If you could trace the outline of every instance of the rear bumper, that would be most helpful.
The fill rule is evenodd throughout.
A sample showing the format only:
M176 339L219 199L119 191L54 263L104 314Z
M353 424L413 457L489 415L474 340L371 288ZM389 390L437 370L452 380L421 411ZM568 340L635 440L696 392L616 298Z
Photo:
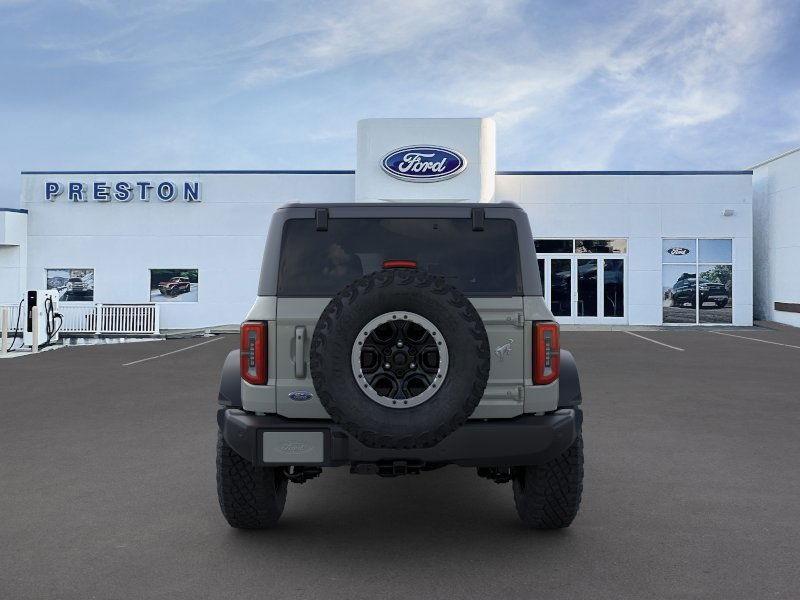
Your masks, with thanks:
M432 448L394 450L367 447L331 421L287 419L276 415L255 416L233 408L220 408L217 416L219 428L229 446L241 456L256 465L298 465L333 466L390 463L400 461L421 465L455 464L465 466L503 467L542 464L559 455L573 443L581 426L582 416L580 409L562 409L544 416L524 415L511 419L469 421Z

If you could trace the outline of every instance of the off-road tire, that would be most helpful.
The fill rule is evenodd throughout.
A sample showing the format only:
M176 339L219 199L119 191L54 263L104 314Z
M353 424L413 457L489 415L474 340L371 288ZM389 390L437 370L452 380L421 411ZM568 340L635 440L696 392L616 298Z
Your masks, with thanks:
M324 309L315 329L310 346L310 371L319 399L333 420L364 444L374 448L410 449L431 447L465 423L480 401L488 381L490 364L488 336L480 316L467 297L440 277L413 269L385 269L361 277L341 290ZM405 310L415 313L431 321L441 332L447 345L449 357L448 370L437 392L427 400L413 407L398 409L381 405L364 394L354 376L351 361L352 348L363 326L376 317L388 312Z
M220 507L225 518L232 527L244 529L263 529L272 527L276 524L283 512L287 494L287 479L280 468L257 467L236 453L225 441L222 434L218 432L216 464L217 490Z
M573 444L559 456L543 465L535 466L518 467L512 470L514 500L519 517L528 526L534 529L555 529L568 527L576 516L580 505L583 485L584 464L582 436L580 432Z

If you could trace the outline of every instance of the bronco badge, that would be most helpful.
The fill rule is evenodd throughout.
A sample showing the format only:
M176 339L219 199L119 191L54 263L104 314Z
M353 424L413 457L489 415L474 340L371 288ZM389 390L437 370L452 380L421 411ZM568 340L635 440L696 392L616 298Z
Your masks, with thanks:
M495 349L495 353L501 361L506 357L510 356L512 351L512 347L514 340L508 337L507 343L500 346Z

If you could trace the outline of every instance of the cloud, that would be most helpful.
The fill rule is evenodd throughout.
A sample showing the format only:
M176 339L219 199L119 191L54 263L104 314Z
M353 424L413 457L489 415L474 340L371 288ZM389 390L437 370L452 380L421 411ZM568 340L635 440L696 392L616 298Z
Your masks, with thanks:
M477 110L494 111L498 118L518 122L518 116L542 114L542 108L558 104L578 86L592 80L595 87L606 92L606 117L633 118L651 114L664 126L690 126L721 118L736 109L745 90L742 85L749 68L774 47L776 40L772 34L781 16L773 6L759 0L733 3L722 1L706 3L676 1L664 3L656 12L643 5L620 19L575 32L580 42L536 47L523 43L519 52L508 52L507 48L473 57L471 69L451 81L451 101Z
M392 56L395 69L401 70L404 65L415 68L420 56L431 56L433 49L446 51L446 40L472 23L480 22L483 27L493 27L500 23L506 23L516 3L503 0L444 2L431 2L427 0L407 0L403 2L390 1L363 3L336 3L316 4L316 10L293 15L291 31L277 37L269 30L248 44L258 50L256 57L241 78L243 85L252 86L329 71L368 58Z
M0 75L6 84L0 107L14 117L0 176L14 180L20 168L70 166L75 168L174 167L352 167L356 120L370 116L494 116L498 124L499 168L692 168L737 167L796 144L800 135L797 23L798 4L789 1L667 0L662 2L586 0L580 2L457 0L246 2L233 11L228 4L203 0L126 2L109 0L22 4L9 8L0 0ZM769 71L786 62L778 74Z
M775 38L770 35L778 24L779 15L773 6L759 0L746 0L735 3L721 1L706 3L674 2L666 5L656 19L644 21L642 29L647 33L647 41L635 40L614 54L605 68L619 92L628 98L610 109L609 115L630 118L652 115L664 127L693 126L722 118L736 110L747 91L745 84L748 69L774 46Z
M559 136L563 143L556 148L548 148L547 160L555 160L559 168L579 160L587 168L605 168L629 132L652 131L655 137L663 137L720 122L741 111L753 94L751 80L782 41L781 22L790 15L773 3L751 0L734 3L723 1L699 3L678 0L661 4L657 11L645 5L634 6L622 18L593 23L588 27L575 26L572 37L560 43L546 37L546 24L527 23L532 35L516 40L515 52L501 46L473 56L469 68L452 76L446 87L449 101L482 114L492 114L498 122L501 138L525 130ZM528 155L537 155L528 143Z

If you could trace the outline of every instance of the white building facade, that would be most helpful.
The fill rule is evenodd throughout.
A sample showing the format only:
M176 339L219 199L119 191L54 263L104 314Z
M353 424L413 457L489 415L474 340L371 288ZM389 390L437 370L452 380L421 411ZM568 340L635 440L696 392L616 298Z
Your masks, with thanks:
M58 288L63 303L159 304L162 329L200 328L239 323L255 298L263 248L272 212L288 202L430 201L515 202L527 210L535 237L545 297L562 323L649 325L676 324L751 325L753 321L753 192L751 171L701 172L496 172L494 123L488 119L372 119L359 122L356 171L282 171L22 172L21 211L0 211L0 303L19 303L27 289ZM453 155L463 162L453 174L432 182L399 177L385 165L390 154L427 156L425 148L441 149L445 158L430 167L435 170Z
M759 318L800 327L800 147L753 167L754 175L755 244L754 248L756 293L756 314Z

